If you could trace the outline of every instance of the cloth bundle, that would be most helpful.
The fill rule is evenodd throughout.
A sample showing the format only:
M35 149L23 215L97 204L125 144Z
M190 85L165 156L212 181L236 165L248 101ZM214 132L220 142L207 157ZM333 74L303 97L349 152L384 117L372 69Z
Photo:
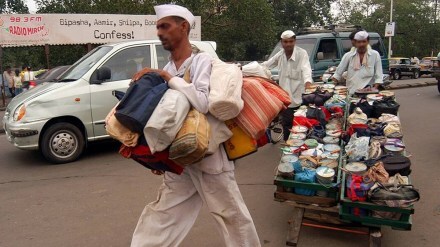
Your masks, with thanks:
M254 61L250 63L243 66L242 65L242 70L243 76L253 76L262 77L268 79L272 78L271 77L271 72L264 66L255 61Z
M264 81L264 78L256 77L245 77L243 80L242 98L244 102L244 106L242 110L235 120L240 127L247 134L254 139L258 139L263 136L267 128L271 122L283 108L283 102L275 96L268 92L262 84L261 82Z
M146 125L143 132L146 140L147 140L152 153L163 151L170 145L175 138L182 125L184 120L190 109L190 104L185 95L177 90L168 89L154 111L150 119Z
M210 80L209 107L209 112L219 120L224 121L235 118L243 108L244 103L241 97L243 80L242 77L242 73L239 67L233 64L228 64L217 59L212 62L212 70Z

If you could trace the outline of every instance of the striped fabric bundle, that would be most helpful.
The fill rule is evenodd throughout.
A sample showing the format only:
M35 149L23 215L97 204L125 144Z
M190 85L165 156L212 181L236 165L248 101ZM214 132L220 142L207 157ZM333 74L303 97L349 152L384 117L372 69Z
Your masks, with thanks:
M284 109L286 109L291 103L291 99L289 94L273 81L268 80L264 78L257 78L260 82L265 88L268 92L280 100L284 105Z
M244 77L243 79L242 98L244 102L244 107L236 119L237 124L250 136L255 139L258 139L265 134L265 131L271 122L283 108L283 102L275 96L273 95L263 86L262 81L267 80L259 77Z

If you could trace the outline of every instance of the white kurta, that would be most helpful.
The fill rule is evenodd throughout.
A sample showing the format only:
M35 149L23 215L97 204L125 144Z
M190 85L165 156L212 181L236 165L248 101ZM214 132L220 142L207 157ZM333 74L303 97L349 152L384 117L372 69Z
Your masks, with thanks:
M367 49L368 56L367 65L361 65L360 70L355 70L354 66L357 50L352 51L345 54L342 59L333 77L340 81L342 78L342 74L347 70L347 80L346 84L348 88L350 94L354 94L356 90L364 88L369 85L371 86L375 84L383 84L383 72L380 54L376 51L372 49Z
M306 51L299 47L295 46L291 57L287 59L284 49L283 49L270 59L262 64L270 69L277 67L279 68L279 84L282 88L288 92L291 98L292 102L289 107L291 108L300 106L302 102L302 95L305 89L305 83L308 82L313 83L312 72L310 64L309 57Z
M165 172L163 182L159 190L157 200L147 205L144 209L136 227L131 244L132 247L170 247L179 246L193 225L203 204L207 205L209 211L215 220L217 227L222 235L225 245L229 247L257 247L261 246L252 218L244 202L235 179L233 162L229 161L222 146L213 154L205 158L198 164L187 166L181 175ZM195 109L203 113L208 113L208 99L211 68L211 57L205 53L200 53L187 59L178 70L171 61L164 69L174 76L168 83L171 88L179 91L186 95L189 101ZM182 77L188 66L191 66L190 75L192 83L188 84Z

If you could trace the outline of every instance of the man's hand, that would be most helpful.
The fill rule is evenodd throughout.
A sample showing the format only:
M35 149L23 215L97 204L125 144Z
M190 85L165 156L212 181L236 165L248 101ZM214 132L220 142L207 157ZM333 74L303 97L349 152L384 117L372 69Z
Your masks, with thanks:
M332 82L333 80L334 84L338 84L340 82L334 77L332 77Z
M373 85L375 89L379 89L380 84L375 84Z
M308 89L310 89L312 84L311 82L306 82L305 84L305 88Z
M172 77L169 73L163 70L148 68L146 67L136 73L132 78L132 82L134 82L138 80L144 75L151 72L156 73L158 73L164 80L168 82Z

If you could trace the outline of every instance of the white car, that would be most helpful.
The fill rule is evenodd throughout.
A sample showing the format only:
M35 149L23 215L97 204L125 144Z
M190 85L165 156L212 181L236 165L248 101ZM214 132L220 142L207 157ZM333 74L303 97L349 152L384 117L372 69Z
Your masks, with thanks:
M31 90L23 93L14 98L7 107L3 121L4 128L8 139L13 145L20 149L31 150L40 150L44 157L52 163L66 163L78 159L89 142L105 139L109 138L104 127L106 115L118 101L112 94L113 90L125 91L128 87L130 80L134 73L145 67L156 68L163 68L168 62L169 52L165 50L158 39L147 41L136 41L104 45L98 47L88 53L73 65L55 82L44 83ZM193 41L192 44L196 46L202 51L207 52L215 58L217 58L215 42Z

